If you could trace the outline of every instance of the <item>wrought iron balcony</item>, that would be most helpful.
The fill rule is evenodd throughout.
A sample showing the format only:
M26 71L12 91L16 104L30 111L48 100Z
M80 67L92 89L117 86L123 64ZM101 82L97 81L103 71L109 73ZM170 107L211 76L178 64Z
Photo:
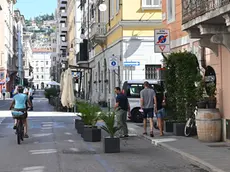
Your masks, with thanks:
M93 23L91 28L91 32L90 36L93 41L93 42L100 43L104 42L106 39L107 28L106 27L106 23Z
M182 24L184 24L191 20L192 20L209 12L216 10L229 4L230 4L230 0L183 0L182 3ZM229 10L230 12L230 9Z

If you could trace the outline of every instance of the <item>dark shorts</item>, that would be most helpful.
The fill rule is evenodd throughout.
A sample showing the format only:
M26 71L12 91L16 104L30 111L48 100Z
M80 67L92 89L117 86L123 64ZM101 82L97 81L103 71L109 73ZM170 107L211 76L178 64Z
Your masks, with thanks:
M3 97L5 97L5 93L2 93Z
M13 109L16 111L20 111L25 113L21 116L21 118L26 119L28 117L28 113L27 113L26 109Z
M149 118L153 118L154 116L154 109L152 108L145 108L147 109L143 109L143 118L146 118L144 119Z

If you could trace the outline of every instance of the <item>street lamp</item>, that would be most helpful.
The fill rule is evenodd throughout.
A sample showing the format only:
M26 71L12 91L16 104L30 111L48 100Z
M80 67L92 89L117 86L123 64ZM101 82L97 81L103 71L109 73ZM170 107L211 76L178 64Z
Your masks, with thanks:
M99 9L102 13L103 12L107 10L107 8L106 4L102 3L99 5Z

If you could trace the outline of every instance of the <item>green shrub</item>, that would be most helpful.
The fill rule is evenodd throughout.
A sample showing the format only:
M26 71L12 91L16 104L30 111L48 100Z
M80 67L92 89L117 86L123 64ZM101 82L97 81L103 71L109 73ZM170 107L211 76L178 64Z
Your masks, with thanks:
M57 89L53 87L54 88L46 88L44 93L46 98L50 99L51 95L53 97L57 97L58 95L58 90Z
M101 110L99 106L94 104L91 104L87 102L83 102L83 101L81 102L77 102L77 106L78 110L81 114L81 117L85 125L94 126L95 126L97 122L99 119L99 112L101 112Z

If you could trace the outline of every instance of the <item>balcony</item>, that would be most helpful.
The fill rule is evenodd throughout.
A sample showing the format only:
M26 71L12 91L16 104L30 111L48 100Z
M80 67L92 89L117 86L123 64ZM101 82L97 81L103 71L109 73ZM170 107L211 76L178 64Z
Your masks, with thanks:
M61 33L67 33L68 29L67 27L60 27Z
M60 4L67 4L67 1L69 0L60 0Z
M222 44L227 47L230 52L230 43L228 43L230 39L230 0L198 0L194 1L186 0L182 0L182 29L188 32L190 37L196 39L200 39L200 46L210 48L218 56L218 45Z
M60 44L61 47L66 48L67 48L68 44L68 42L66 41L61 41Z
M66 23L67 19L68 18L61 18L60 16L59 21L61 23Z
M67 4L60 4L59 7L60 10L65 10L67 6Z
M67 12L60 12L61 19L62 18L67 19Z
M162 1L160 0L142 0L142 9L145 10L161 10L162 8Z
M91 40L96 43L101 44L105 42L106 40L106 32L107 34L106 24L104 23L96 23L92 24L90 36Z

